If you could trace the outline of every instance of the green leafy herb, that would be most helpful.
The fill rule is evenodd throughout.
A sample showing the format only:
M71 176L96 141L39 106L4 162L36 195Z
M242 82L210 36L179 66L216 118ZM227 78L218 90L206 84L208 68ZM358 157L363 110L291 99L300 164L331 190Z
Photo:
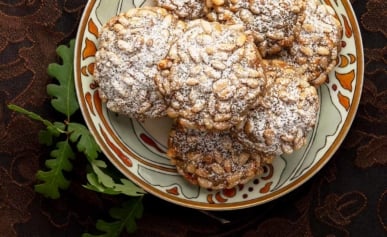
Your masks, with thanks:
M63 114L68 118L76 111L79 109L79 105L77 101L75 91L73 70L74 50L75 40L71 40L68 47L65 45L61 45L57 48L56 52L61 58L63 63L62 65L55 63L49 64L47 71L49 75L57 79L60 84L49 84L47 87L47 93L54 98L51 100L51 104L55 109L55 110Z
M74 159L75 155L72 150L68 140L60 142L56 143L56 149L52 151L50 155L55 159L46 159L45 165L51 170L47 171L38 171L36 178L44 183L35 185L35 190L40 193L49 198L56 199L60 197L59 189L67 189L71 182L64 176L63 171L72 171L72 165L69 159Z
M54 127L48 127L44 130L41 130L38 135L38 138L40 143L45 145L50 146L53 144L54 140L54 138L57 138L61 133L65 133L66 126L64 123L60 122L55 122L53 123Z
M98 220L96 226L97 230L101 231L103 233L95 235L87 233L83 234L82 237L119 237L124 230L129 233L134 233L137 227L135 220L141 218L143 213L142 197L138 197L136 198L132 198L122 204L122 206L118 208L114 208L110 209L109 214L114 220L109 222L102 220Z
M60 133L64 133L63 127L51 122L50 121L43 118L39 115L33 112L27 110L19 106L13 104L9 104L11 105L8 105L8 108L14 111L25 115L34 120L42 122L47 128L52 135L59 135Z
M79 152L83 152L90 161L95 160L98 156L99 151L100 153L100 148L87 128L87 127L82 124L76 123L69 123L68 125L68 129L70 133L70 140L73 142L77 143L77 148Z
M75 40L71 40L69 46L61 45L57 48L57 53L62 60L62 64L53 63L49 65L47 71L49 75L57 79L59 84L49 84L47 87L47 93L52 97L51 104L55 110L65 116L64 120L52 122L35 113L13 104L8 105L8 108L14 111L27 116L32 119L40 122L46 127L38 133L39 142L53 148L48 159L45 161L45 170L38 170L36 178L41 182L35 185L35 191L49 198L55 199L60 198L60 191L68 188L71 182L66 176L66 172L71 172L73 167L72 162L76 156L72 148L75 146L78 152L82 153L86 157L90 164L90 168L87 173L88 184L84 185L85 188L106 194L115 195L125 195L129 197L122 207L118 208L112 208L109 212L114 221L110 223L99 219L96 225L96 229L104 233L99 237L112 237L119 236L125 229L128 233L132 233L136 228L136 219L141 218L143 211L142 198L141 196L146 192L121 175L117 176L114 169L98 158L101 150L90 132L84 124L72 121L71 117L79 108L75 92L73 71L74 45ZM90 234L84 234L84 236L94 236Z
M111 174L107 174L106 171L107 165L104 161L100 160L95 160L90 163L92 169L87 175L88 184L83 186L91 190L104 193L108 193L112 195L123 194L129 196L140 196L146 193L145 191L134 184L130 180L123 178L119 178L118 181L114 180Z
M90 132L84 124L72 121L71 116L80 108L75 93L73 70L74 44L75 40L71 40L69 46L61 45L57 49L57 53L62 60L62 65L55 63L49 65L47 71L49 75L57 79L59 84L51 84L47 85L47 93L52 96L51 103L52 107L58 112L65 116L64 121L60 121L52 122L35 113L13 104L8 105L9 109L24 115L45 125L45 129L40 131L38 137L40 143L54 148L50 154L50 158L45 161L45 170L39 170L36 175L37 180L41 182L35 185L35 191L49 198L55 199L60 198L60 191L69 188L71 181L66 176L66 172L70 172L73 168L72 162L75 158L75 154L72 147L75 146L78 152L83 153L86 157L90 164L90 168L87 173L86 177L89 182L83 187L98 192L113 195L125 195L129 197L122 207L112 208L109 213L114 220L110 223L99 219L95 228L105 234L99 235L92 235L87 233L82 236L87 237L91 237L95 236L104 237L119 237L124 230L130 233L134 232L136 228L136 219L141 218L143 212L142 199L145 191L121 175L117 176L114 169L108 166L105 161L97 159L101 151Z

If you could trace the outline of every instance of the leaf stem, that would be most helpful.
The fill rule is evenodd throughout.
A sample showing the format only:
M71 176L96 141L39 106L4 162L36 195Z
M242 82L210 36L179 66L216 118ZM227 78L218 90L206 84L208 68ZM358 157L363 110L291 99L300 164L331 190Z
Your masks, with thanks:
M51 122L50 121L43 118L39 115L33 112L27 110L21 107L14 104L9 104L8 107L11 110L27 116L28 117L34 120L42 122L47 128L53 128L59 132L60 133L65 133L67 132L63 130L56 126Z

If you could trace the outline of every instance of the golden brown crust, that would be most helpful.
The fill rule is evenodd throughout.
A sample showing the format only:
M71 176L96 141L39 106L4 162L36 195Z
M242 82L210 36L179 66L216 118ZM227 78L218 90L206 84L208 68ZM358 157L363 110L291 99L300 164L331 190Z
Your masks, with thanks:
M270 155L275 155L288 154L299 149L305 144L307 134L315 125L317 118L319 106L319 99L316 88L310 85L304 76L303 70L290 65L282 61L276 60L271 60L263 63L267 80L267 84L265 92L258 107L250 111L245 122L235 128L234 133L240 142L251 148Z
M155 118L165 116L166 105L162 96L157 90L153 80L154 77L157 72L157 63L166 56L172 43L182 31L176 17L173 16L164 9L155 7L146 7L133 9L114 17L106 24L102 28L98 40L98 49L96 53L94 79L98 84L101 98L106 102L109 110L141 120L148 118Z
M261 96L265 81L263 70L259 65L260 56L252 39L244 33L244 28L237 25L223 25L216 22L209 22L201 19L187 22L187 29L183 34L172 46L167 58L159 64L160 73L155 78L156 84L159 90L164 96L169 105L167 109L167 115L178 120L181 125L191 128L202 129L226 130L239 123L243 120L247 111L256 104L257 98Z
M322 4L316 0L311 0L307 2L303 15L303 19L301 29L297 35L291 48L285 50L281 52L280 57L287 62L296 66L303 67L310 83L315 86L318 86L324 83L327 79L329 72L331 72L337 63L337 58L340 51L342 32L342 28L340 22L336 19L334 10L329 6Z
M243 144L233 138L229 132L225 132L201 131L193 129L187 129L177 124L171 131L169 136L168 153L167 153L171 160L172 164L176 165L178 172L189 182L204 188L217 189L226 189L231 188L239 184L244 184L263 172L263 165L271 162L273 156L265 155L251 149L246 148Z
M203 17L205 13L204 10L205 5L204 1L200 0L156 0L156 5L160 7L164 8L168 10L173 14L184 20L190 20L197 19Z
M262 0L258 1L254 0L230 0L224 1L222 5L213 4L214 0L206 1L208 10L207 18L212 21L218 21L227 24L241 24L245 25L247 30L251 31L260 52L263 57L279 53L283 49L291 46L300 29L300 22L302 18L302 14L305 4L305 0Z
M336 19L334 10L329 6L321 3L317 0L246 0L225 0L219 5L214 3L215 0L206 0L207 13L206 18L212 21L218 21L227 24L243 24L250 31L254 38L261 55L265 58L274 58L281 59L295 65L306 68L305 72L308 76L308 81L315 86L319 86L326 81L328 73L334 68L337 63L337 57L340 50L342 28L339 21Z
M160 7L148 7L130 10L111 19L103 28L99 40L99 49L96 55L95 81L100 85L100 95L109 109L140 120L168 116L174 119L175 124L169 135L167 154L179 173L190 182L203 188L226 189L245 183L263 172L262 166L270 162L275 156L291 153L305 145L307 135L316 123L320 100L315 86L321 85L335 65L341 37L341 26L334 16L333 10L315 0L260 0L206 0L204 12L215 13L215 20L221 22L212 22L202 19L191 20L202 15L194 9L185 9L192 1L173 2L183 4L181 8L169 9L179 11L172 14ZM179 16L187 21L178 21ZM207 19L214 16L208 13Z

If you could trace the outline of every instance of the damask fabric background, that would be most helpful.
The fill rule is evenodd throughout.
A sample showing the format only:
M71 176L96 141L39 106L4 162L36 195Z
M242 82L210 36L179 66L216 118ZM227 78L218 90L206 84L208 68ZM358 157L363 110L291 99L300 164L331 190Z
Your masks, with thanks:
M341 147L323 169L303 186L283 197L267 204L242 210L211 213L230 221L228 224L223 224L206 213L170 204L150 195L144 197L144 215L137 223L139 228L133 236L299 236L387 236L387 66L387 0L351 0L352 4L358 19L363 37L365 60L365 76L363 92L358 112L352 127ZM48 150L38 143L37 135L42 126L38 123L16 114L7 109L6 104L13 103L38 113L49 119L55 119L56 115L51 108L45 91L46 85L52 81L46 73L47 64L57 61L55 50L58 44L67 43L69 39L74 38L81 15L87 0L0 0L0 237L43 237L78 236L87 231L93 231L96 219L107 217L107 209L121 201L119 197L103 195L87 190L82 187L85 182L85 162L80 159L76 161L72 184L59 200L49 200L34 192L35 174L49 154Z

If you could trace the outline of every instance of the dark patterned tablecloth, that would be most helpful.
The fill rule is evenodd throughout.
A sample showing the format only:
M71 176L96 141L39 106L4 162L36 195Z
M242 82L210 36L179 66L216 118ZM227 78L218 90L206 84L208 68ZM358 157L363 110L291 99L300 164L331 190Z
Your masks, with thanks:
M144 216L137 222L138 228L134 236L317 236L387 236L387 43L387 0L351 0L352 4L358 19L363 38L365 58L365 75L363 92L358 112L350 131L340 148L325 167L316 175L301 187L287 195L267 204L242 210L213 213L231 222L227 224L222 224L205 213L171 204L150 195L144 197ZM47 65L57 60L55 50L58 44L65 43L75 36L77 28L86 0L0 0L0 237L41 237L80 236L84 231L93 231L96 220L101 217L106 217L108 208L120 202L120 197L101 195L83 188L85 163L78 159L72 176L73 182L68 191L64 191L60 200L49 200L34 192L35 174L49 154L49 150L37 142L37 135L42 126L38 123L9 111L5 105L12 103L17 104L51 119L55 119L56 115L51 108L45 90L47 84L51 81L46 72Z

